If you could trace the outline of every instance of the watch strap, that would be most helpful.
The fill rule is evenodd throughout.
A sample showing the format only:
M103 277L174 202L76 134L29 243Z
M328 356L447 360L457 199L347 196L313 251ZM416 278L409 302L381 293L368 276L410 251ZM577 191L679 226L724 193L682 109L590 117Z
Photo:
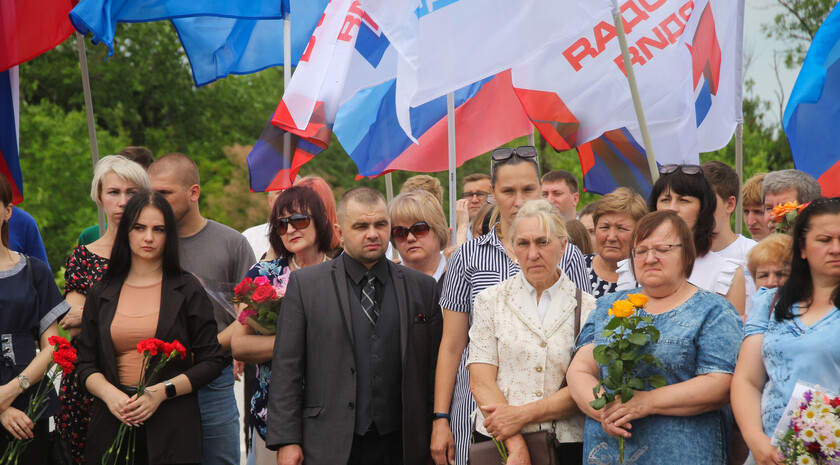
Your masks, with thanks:
M166 397L169 399L173 398L177 396L177 391L175 385L169 381L164 382Z

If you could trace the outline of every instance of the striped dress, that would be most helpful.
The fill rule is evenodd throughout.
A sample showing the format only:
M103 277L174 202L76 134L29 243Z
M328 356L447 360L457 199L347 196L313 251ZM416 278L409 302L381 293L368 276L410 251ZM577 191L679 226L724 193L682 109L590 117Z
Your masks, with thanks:
M508 257L494 227L489 233L468 241L455 251L448 262L440 302L441 307L452 311L470 313L470 325L472 321L471 314L474 301L478 293L513 276L520 271L520 267ZM469 374L465 367L469 351L468 344L461 358L450 408L450 422L455 444L455 465L467 465L468 452L472 428L469 415L477 408L469 389ZM559 266L573 282L585 292L591 292L583 256L579 249L568 243Z

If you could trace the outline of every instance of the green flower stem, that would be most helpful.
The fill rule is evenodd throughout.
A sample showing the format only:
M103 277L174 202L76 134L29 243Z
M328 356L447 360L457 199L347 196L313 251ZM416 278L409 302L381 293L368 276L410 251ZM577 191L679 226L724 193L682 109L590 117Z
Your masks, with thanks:
M619 437L619 463L624 463L625 442L625 438L623 437Z

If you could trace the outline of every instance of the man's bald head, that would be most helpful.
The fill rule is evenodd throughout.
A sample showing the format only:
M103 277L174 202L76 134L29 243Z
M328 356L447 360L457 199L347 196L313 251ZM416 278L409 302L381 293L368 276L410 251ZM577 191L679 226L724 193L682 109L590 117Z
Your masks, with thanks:
M157 159L149 168L148 172L150 177L162 175L172 175L174 180L186 188L195 185L199 185L200 181L199 172L197 166L193 160L183 153L169 153Z

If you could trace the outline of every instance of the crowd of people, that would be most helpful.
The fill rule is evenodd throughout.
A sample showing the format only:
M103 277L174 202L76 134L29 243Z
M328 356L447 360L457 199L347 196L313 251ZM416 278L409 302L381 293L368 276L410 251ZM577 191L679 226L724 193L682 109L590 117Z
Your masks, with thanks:
M327 181L314 175L298 179L291 188L268 194L267 222L240 233L200 214L200 173L190 157L176 152L155 159L147 149L133 146L99 161L91 183L91 200L105 212L106 226L85 229L66 261L63 294L55 284L33 218L12 204L11 184L0 176L1 237L0 250L0 425L0 450L17 441L29 441L20 460L26 464L101 463L124 424L135 431L131 452L114 457L116 464L239 464L242 447L252 465L367 464L467 465L473 447L495 440L511 465L534 463L526 439L533 432L549 432L563 463L617 465L620 452L631 464L780 464L784 459L770 439L798 380L837 388L839 351L831 342L840 324L840 199L822 198L819 184L805 173L790 169L756 175L742 185L733 168L716 160L699 165L663 165L647 199L623 186L588 205L581 205L577 178L564 170L541 174L535 146L494 149L490 172L464 176L455 225L448 225L440 181L424 174L410 178L390 202L376 189L356 186L336 198ZM637 367L634 378L663 377L663 388L639 380L630 399L593 407L614 367L600 356L612 335L615 304L640 294L647 302L638 310L659 334L638 349L659 362ZM282 297L275 333L263 331L236 318L247 306L231 303L231 289L243 280L270 284ZM51 360L51 336L67 333L79 357L34 420L24 413ZM180 342L189 356L170 361L138 388L145 361L136 344L148 338ZM776 224L773 208L796 201L795 221ZM749 238L732 231L732 219L740 197ZM237 406L233 390L237 378L245 381L245 405ZM240 408L246 428L245 445L239 442Z

